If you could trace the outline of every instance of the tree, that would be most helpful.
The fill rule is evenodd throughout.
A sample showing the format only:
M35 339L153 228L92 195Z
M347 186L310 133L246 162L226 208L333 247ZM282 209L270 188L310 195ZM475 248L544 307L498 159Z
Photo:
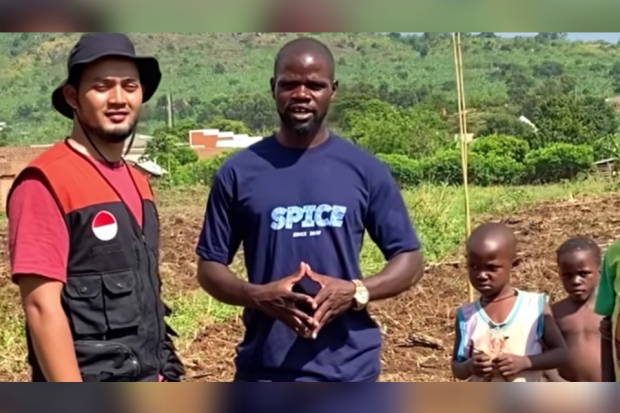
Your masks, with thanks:
M347 134L359 145L370 152L375 153L408 155L413 158L419 158L433 153L438 149L447 145L451 140L448 133L448 125L441 118L438 112L415 108L405 109L398 108L377 100L370 100L357 109L346 113L344 122L348 129Z
M17 108L16 115L19 118L23 120L30 120L34 114L35 113L35 109L32 105L28 104L22 104Z
M534 135L534 131L532 127L523 122L518 119L518 116L505 113L498 113L496 114L488 115L483 119L484 125L477 134L480 137L492 135L505 135L518 137L527 141Z
M532 88L534 87L535 83L534 79L527 74L521 71L511 71L505 75L505 82L508 88L508 96L515 104L520 105L526 101Z
M538 65L534 66L534 74L539 77L549 78L559 76L564 73L564 68L562 64L558 62L554 61L546 61Z
M555 32L541 32L536 35L535 38L537 41L546 43L559 40L565 40L567 37L567 33Z
M161 166L172 172L176 171L180 167L197 161L198 159L196 152L187 146L180 146L177 136L169 134L157 134L153 139L148 142L145 154L151 159L155 161Z
M424 58L429 54L430 50L430 46L428 44L424 44L419 47L419 53L420 57Z
M162 139L167 136L171 136L175 138L177 143L185 143L189 142L189 131L197 129L204 129L194 122L190 120L185 119L178 122L171 128L167 127L163 127L156 129L153 133L154 138L160 138Z
M567 95L572 98L576 98L576 90L575 90L577 83L573 77L567 74L562 74L562 75L547 79L536 87L527 92L527 97L522 104L524 106L530 106L538 101L547 100L555 96ZM526 111L528 109L522 109Z
M609 71L609 76L615 78L620 77L620 62L616 62Z
M251 135L252 133L248 127L241 121L235 120L231 120L223 118L217 118L208 123L208 129L218 129L221 131L232 132L236 134L246 134Z
M531 107L531 113L525 115L540 129L534 140L530 144L534 147L539 147L558 142L568 143L576 145L583 144L592 144L603 136L613 135L618 130L618 122L612 107L602 99L592 97L576 98L571 95L558 95L535 101Z
M502 135L492 135L475 139L470 145L470 150L486 157L492 154L513 159L514 160L520 162L524 159L530 149L527 141L512 136Z
M278 117L273 100L269 94L265 93L257 94L229 96L221 96L215 106L221 111L223 117L227 119L241 121L252 131L261 131L270 128L276 128L279 123Z
M563 143L558 143L530 152L526 157L524 162L528 171L530 181L534 183L539 183L556 182L561 180L572 179L589 170L594 160L592 147L587 145L574 145Z
M213 67L213 73L219 75L219 74L223 74L226 72L226 68L225 67L221 62L217 62Z

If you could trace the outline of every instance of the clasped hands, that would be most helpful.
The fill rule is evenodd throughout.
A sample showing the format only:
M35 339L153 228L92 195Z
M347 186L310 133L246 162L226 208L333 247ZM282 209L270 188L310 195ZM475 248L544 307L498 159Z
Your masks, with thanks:
M299 335L308 339L315 339L322 328L336 317L352 307L356 289L354 283L320 274L314 272L308 264L301 262L298 270L292 274L280 280L262 286L256 298L257 307L266 314L281 321L292 329ZM293 292L294 286L300 282L305 276L320 285L320 291L314 298L305 294Z
M531 368L531 362L529 357L509 354L501 354L494 359L492 359L483 352L474 351L471 363L471 373L476 376L481 377L490 382L497 371L506 381L510 381L516 375Z

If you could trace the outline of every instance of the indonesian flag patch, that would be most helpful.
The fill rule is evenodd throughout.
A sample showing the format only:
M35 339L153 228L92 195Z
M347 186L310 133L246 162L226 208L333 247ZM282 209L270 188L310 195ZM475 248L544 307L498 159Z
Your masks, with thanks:
M118 233L118 224L115 217L111 213L107 211L102 211L97 214L93 220L92 225L92 230L96 238L102 241L109 241L115 238Z

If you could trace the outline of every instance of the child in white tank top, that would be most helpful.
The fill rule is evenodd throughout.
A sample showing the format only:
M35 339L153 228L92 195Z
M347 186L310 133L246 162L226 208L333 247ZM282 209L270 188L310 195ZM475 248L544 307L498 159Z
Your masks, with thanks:
M564 340L552 316L547 297L543 294L518 290L510 285L510 272L517 263L516 238L510 229L503 225L491 223L482 225L473 231L467 243L467 261L470 281L481 297L474 302L462 305L457 310L455 328L456 337L454 345L452 368L454 376L458 379L472 381L507 381L518 382L541 381L543 371L560 367L566 361L567 355Z
M492 359L503 353L512 354L520 356L534 356L542 353L542 336L544 329L544 308L548 298L543 294L516 290L516 299L514 305L508 316L502 324L493 322L482 307L479 300L463 305L457 309L457 316L461 338L458 353L458 359L464 361L470 358L473 351L479 351L488 355ZM511 381L515 382L524 381L541 381L541 371L524 371L513 377ZM491 381L507 381L500 375L495 375ZM488 381L480 377L472 376L469 381Z

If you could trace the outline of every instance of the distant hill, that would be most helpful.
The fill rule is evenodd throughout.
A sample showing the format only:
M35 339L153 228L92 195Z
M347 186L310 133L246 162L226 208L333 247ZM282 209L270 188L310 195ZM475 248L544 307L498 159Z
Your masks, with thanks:
M166 119L161 114L163 93L170 92L173 97L176 117L205 123L212 110L234 121L238 111L222 109L222 102L251 98L255 108L269 107L268 84L275 54L284 43L298 35L273 33L189 34L153 34L130 34L140 54L153 54L159 58L164 75L160 89L147 109L146 131L161 126ZM542 34L536 37L501 38L489 33L465 36L463 50L466 96L469 108L481 110L510 105L519 88L532 88L563 76L574 85L575 94L586 94L607 98L620 90L614 80L620 71L620 47L604 42L576 42L551 34ZM398 34L343 33L312 35L328 44L336 56L338 76L344 88L351 92L364 92L371 89L386 96L407 93L412 97L392 102L402 104L425 103L453 111L456 94L451 37L447 34L435 33L403 37ZM7 122L10 127L10 140L28 143L56 140L67 123L50 108L50 93L65 77L67 53L77 39L78 34L0 34L0 122ZM270 120L256 126L248 125L254 130L270 126Z

